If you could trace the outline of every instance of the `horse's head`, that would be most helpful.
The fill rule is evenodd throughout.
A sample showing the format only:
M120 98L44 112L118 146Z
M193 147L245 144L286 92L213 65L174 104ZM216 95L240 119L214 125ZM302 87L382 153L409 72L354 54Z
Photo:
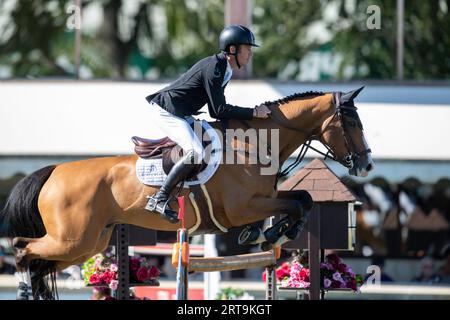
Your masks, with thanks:
M364 136L363 130L363 126L357 112L357 109L354 104L354 100L364 87L347 93L334 93L334 102L335 110L334 114L325 120L322 126L322 132L319 138L322 143L329 148L334 159L349 169L349 174L356 176L367 176L369 171L373 170L374 164L371 155L371 151Z

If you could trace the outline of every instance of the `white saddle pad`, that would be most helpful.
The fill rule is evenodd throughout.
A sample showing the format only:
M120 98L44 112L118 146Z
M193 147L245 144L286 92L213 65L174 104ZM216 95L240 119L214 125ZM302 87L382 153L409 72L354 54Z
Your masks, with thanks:
M212 177L219 167L222 157L222 144L216 131L206 121L202 120L201 122L203 128L211 142L209 150L205 150L205 158L207 161L207 165L203 171L198 174L196 180L186 181L184 185L186 187L191 185L204 184ZM163 170L162 161L162 157L155 159L146 159L138 158L136 165L136 173L140 182L146 185L153 186L161 186L164 182L167 176Z

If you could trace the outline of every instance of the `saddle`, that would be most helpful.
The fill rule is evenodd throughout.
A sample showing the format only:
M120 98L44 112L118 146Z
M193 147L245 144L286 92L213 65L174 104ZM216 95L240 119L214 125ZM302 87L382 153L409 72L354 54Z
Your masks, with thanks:
M165 138L155 140L142 138L133 135L132 140L135 145L134 152L140 157L144 159L151 159L162 158L162 162L163 168L165 173L168 174L177 161L181 159L183 156L184 151L179 145L168 137L163 137ZM200 172L206 168L207 164L206 162L202 161L202 163L196 166L193 172L188 178L189 179L193 177ZM204 149L211 143L208 141L203 143L202 144Z

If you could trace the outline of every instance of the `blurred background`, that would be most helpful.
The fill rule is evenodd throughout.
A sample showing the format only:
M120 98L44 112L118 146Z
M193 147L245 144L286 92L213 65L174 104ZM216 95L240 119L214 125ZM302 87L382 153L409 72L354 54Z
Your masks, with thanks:
M218 35L225 25L237 23L251 27L261 48L255 48L251 65L235 74L225 93L229 103L247 107L302 91L347 91L366 85L356 103L377 168L366 178L349 177L345 169L327 160L327 164L355 194L361 203L357 208L357 236L354 251L339 253L362 275L370 264L379 264L394 282L447 286L450 282L450 149L448 141L450 134L450 0L417 1L413 0L207 0L0 0L0 209L14 184L24 176L46 165L91 157L133 153L130 136L137 135L153 138L159 135L151 126L151 119L145 119L139 115L148 105L144 98L169 83L200 59L218 52ZM243 253L250 249L237 246L237 230L226 236L217 236L217 247L220 255ZM0 272L11 275L14 271L8 239L1 239ZM260 279L260 273L231 272L223 274L224 279ZM318 155L310 151L301 167ZM423 291L423 295L402 297L437 297ZM449 287L444 294L438 297L450 298ZM295 152L286 165L295 159Z

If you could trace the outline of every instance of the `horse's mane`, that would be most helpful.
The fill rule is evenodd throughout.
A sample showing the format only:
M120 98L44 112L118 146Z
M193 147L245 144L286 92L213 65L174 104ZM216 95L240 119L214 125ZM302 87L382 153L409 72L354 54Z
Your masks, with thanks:
M324 92L312 91L309 91L301 93L296 93L274 101L267 101L263 103L265 105L269 107L271 106L283 104L302 98L307 97L313 96L313 97L325 95L325 93Z

